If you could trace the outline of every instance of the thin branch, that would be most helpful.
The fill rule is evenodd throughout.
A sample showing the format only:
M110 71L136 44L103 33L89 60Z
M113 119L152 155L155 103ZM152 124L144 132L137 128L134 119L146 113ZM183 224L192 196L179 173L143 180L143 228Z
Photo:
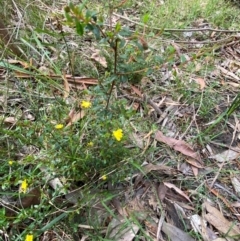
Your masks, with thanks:
M193 31L191 32L204 31L218 32L231 33L240 33L240 30L230 30L222 29L204 28L198 28L180 29L176 29L158 28L146 25L147 24L143 24L139 22L137 22L132 20L127 17L114 13L112 14L114 15L121 18L126 20L130 22L138 25L143 27L150 28L154 30L157 30L165 32L186 32Z

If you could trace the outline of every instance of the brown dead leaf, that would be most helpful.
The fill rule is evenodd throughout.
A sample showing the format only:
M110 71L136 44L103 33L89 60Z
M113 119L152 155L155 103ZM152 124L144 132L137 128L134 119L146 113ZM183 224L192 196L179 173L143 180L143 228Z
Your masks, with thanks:
M18 60L10 59L5 61L9 62L7 63L14 64L19 64L25 69L32 67L32 60L31 58L29 63L24 61Z
M23 208L27 208L33 205L38 205L40 202L41 197L41 193L40 188L37 187L31 190L23 197L22 197L20 202L19 203L18 207L21 208L21 207Z
M238 153L239 150L235 151L230 149L228 150L227 150L223 152L209 157L210 158L214 159L221 163L228 162L229 162L239 157L240 155L239 151Z
M163 183L159 183L161 184L158 186L157 192L159 199L159 200L163 201L164 200L168 189L167 188Z
M162 132L161 131L157 131L155 135L155 139L160 142L162 142L166 144L175 150L180 152L185 155L195 159L203 165L203 164L200 157L198 153L194 151L192 147L184 141L183 140L179 140L169 137L164 136Z
M196 166L191 166L192 168L193 173L196 178L198 175L198 168L194 167Z
M174 169L170 167L163 165L154 165L150 163L146 165L145 165L142 170L144 174L142 174L142 173L138 175L135 181L135 188L141 180L142 180L143 176L147 174L152 171L160 171L158 172L163 173L168 175L172 175L172 176L177 174L178 172Z
M139 229L139 226L133 223L128 222L128 225L126 225L126 220L122 218L119 216L120 217L113 218L109 224L108 229L107 237L114 240L128 241L132 241L135 237Z
M236 177L232 177L231 180L233 186L236 193L240 193L240 182L238 178Z
M164 182L162 183L167 187L171 189L173 189L179 194L189 201L191 204L191 201L189 197L180 189L173 184L172 183Z
M216 66L223 74L223 75L232 79L236 81L237 83L238 81L239 83L240 79L238 76L224 68L220 66Z
M143 95L140 90L136 87L132 85L131 84L131 88L135 94L136 93L141 99L143 96Z
M235 207L240 208L240 202L235 202L230 205L233 207Z
M207 224L206 220L203 220L203 218L197 214L193 214L195 215L190 216L190 222L192 226L194 231L200 233L204 241L212 241L216 239L218 237L213 230L208 227L207 228Z
M4 123L11 124L15 124L17 121L18 120L14 117L7 117L4 119Z
M70 90L69 84L65 74L63 74L64 88L64 94L63 98L65 99L69 96Z
M194 79L199 85L201 90L203 90L206 86L205 80L203 78L197 77L199 78L194 78Z
M201 168L200 169L205 167L202 166L204 165L202 165L196 160L192 158L189 158L185 159L186 162L197 168Z
M240 84L238 83L233 82L229 81L230 82L225 83L232 86L236 88L239 88L240 86Z
M178 228L168 223L164 222L163 221L162 230L167 236L168 236L171 241L194 241L194 240L190 235Z
M95 49L93 54L91 55L91 59L95 60L97 62L103 66L105 68L107 68L107 63L106 58L100 55L100 51L96 49Z
M178 57L181 57L181 46L180 45L173 42L170 44L173 46L177 53Z
M138 134L134 133L130 133L129 136L129 138L133 141L135 145L141 149L145 148L144 147L144 142L142 137Z
M205 215L205 219L212 225L220 232L229 236L233 236L240 235L240 231L238 227L232 222L230 222L223 216L221 212L214 207L209 204L208 202L204 202L203 206L204 205L208 213Z
M80 112L76 112L73 110L71 110L69 114L69 116L67 120L67 125L66 125L67 127L72 125L74 123L83 118L85 115L84 111L82 109Z

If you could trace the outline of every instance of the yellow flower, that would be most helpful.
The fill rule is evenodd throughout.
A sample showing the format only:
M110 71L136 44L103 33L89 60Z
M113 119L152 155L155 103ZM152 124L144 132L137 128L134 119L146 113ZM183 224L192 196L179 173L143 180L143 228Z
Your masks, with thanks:
M33 241L33 235L31 234L27 234L25 240L26 241Z
M87 101L82 101L80 105L81 107L86 109L91 107L91 102Z
M20 192L26 193L27 188L28 186L27 181L25 178L24 181L22 181L20 189Z
M105 176L104 174L101 178L102 180L106 180L107 178L106 174Z
M58 130L63 128L64 127L63 124L57 124L56 126L55 124L55 129L57 129Z
M92 142L90 142L86 145L89 147L93 147L94 143Z
M123 136L123 130L122 129L118 129L115 131L113 131L113 135L117 141L121 141L121 140Z
M9 163L8 164L11 166L13 165L13 161L11 160L7 162Z

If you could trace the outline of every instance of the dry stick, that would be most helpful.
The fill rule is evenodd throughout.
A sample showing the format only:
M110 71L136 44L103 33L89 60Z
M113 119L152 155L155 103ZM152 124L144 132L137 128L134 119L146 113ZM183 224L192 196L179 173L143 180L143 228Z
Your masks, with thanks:
M151 105L156 112L160 115L164 114L163 113L155 103L145 95L143 95L143 99L150 105Z
M211 144L218 146L229 148L229 149L234 151L240 153L240 149L235 148L230 146L230 147L227 145L213 141L210 141Z
M235 199L239 202L240 202L240 200L235 194L231 192L227 189L221 185L217 183L216 183L213 185L217 188L219 188L225 191L229 194L230 194L231 197Z
M134 23L145 28L152 28L150 29L166 32L188 32L207 31L225 33L240 33L240 30L230 30L222 29L204 28L197 28L179 29L163 29L149 26L145 24L143 24L139 22L134 21L124 16L119 15L114 13L113 15L114 15L121 18L133 23ZM207 41L196 41L192 42L188 41L182 41L178 40L174 41L175 43L196 44L210 44L226 42L236 37L237 38L239 38L240 36L236 35L228 37L219 40Z
M210 31L215 32L232 33L240 33L240 30L228 30L222 29L204 28L198 28L180 29L168 29L152 27L145 24L143 24L139 22L134 21L124 16L114 13L112 14L118 17L119 17L128 21L144 27L153 29L154 30L158 30L166 32L180 32L199 31Z
M192 44L210 44L221 43L228 42L228 41L233 39L234 38L240 38L240 36L234 35L218 40L206 41L184 41L176 40L177 41L174 40L175 43Z

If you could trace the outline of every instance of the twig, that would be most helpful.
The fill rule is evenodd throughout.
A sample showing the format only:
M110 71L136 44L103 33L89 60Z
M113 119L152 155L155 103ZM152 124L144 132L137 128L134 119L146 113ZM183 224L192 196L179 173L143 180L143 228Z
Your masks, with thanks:
M152 29L161 31L166 32L186 32L193 31L191 32L204 31L218 32L227 33L240 33L240 30L230 30L222 29L204 28L198 28L180 29L167 29L152 27L142 23L138 22L132 20L127 17L114 13L112 14L114 15L121 18L133 23L137 24L137 25Z
M217 188L219 188L223 190L229 194L231 194L229 195L237 201L240 202L240 199L234 194L227 189L221 185L217 183L216 183L213 185Z
M191 44L211 44L220 43L229 42L227 41L231 40L236 37L240 38L240 36L234 35L227 37L222 39L209 41L208 40L204 41L183 41L179 40L173 41L176 43Z
M226 145L222 143L219 143L214 141L210 141L211 144L223 147L225 147L236 152L239 152L240 154L240 149L238 148L233 147Z
M118 39L116 39L115 45L113 49L114 49L114 73L116 76L117 68L117 57L118 51L117 53L118 49ZM113 89L115 85L115 78L112 82L109 94L107 101L106 109L105 109L107 112L109 105L110 100L112 93Z
M156 112L160 115L164 114L163 113L155 103L145 95L143 97L144 101L145 99L147 103L153 107Z

